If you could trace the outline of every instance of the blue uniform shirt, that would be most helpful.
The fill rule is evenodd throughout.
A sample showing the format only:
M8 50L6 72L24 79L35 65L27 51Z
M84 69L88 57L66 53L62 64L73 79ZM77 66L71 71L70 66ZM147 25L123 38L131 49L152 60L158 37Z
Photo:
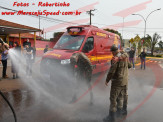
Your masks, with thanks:
M8 50L4 50L6 51L3 51L1 56L1 60L7 60L8 58L8 54L4 54L8 52Z

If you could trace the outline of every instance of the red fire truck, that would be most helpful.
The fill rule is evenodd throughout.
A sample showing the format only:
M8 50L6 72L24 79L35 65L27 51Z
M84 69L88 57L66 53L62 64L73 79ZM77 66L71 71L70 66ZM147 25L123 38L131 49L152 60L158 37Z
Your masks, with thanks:
M83 25L79 26L71 26L67 28L67 30L61 37L55 45L53 50L48 52L43 56L41 64L41 72L46 72L46 74L49 70L52 76L54 72L50 70L56 69L56 70L60 68L69 67L70 63L70 57L71 57L73 53L81 52L85 53L91 61L93 69L93 74L107 70L109 67L109 62L112 56L111 52L110 51L110 47L114 44L118 46L119 49L120 47L120 37L116 34L105 31L94 26L88 25Z

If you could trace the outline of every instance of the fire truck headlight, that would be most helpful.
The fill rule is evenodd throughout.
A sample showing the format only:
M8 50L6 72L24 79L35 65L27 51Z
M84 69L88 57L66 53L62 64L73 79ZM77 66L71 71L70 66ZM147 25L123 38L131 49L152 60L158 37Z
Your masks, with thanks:
M62 65L66 64L70 64L70 59L64 59L66 60L61 60L61 64L64 64Z

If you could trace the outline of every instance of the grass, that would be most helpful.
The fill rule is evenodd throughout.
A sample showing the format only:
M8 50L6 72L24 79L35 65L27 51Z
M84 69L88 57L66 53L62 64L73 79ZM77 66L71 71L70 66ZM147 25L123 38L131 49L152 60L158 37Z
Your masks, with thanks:
M154 58L158 58L163 59L163 57L152 56L148 56L145 58L152 58L150 57Z

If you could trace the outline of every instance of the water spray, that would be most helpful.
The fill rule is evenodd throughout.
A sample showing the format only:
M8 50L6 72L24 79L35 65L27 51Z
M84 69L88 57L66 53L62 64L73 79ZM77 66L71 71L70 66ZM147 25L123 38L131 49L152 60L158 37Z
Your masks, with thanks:
M6 101L10 108L13 114L15 122L17 122L17 119L15 111L11 104L7 99L4 94L0 91L0 94L5 101ZM1 47L0 48L4 48L2 47L4 46L8 51L9 49L8 43L7 45L4 41L2 41L4 40L0 38ZM3 49L1 49L1 50L2 50Z

